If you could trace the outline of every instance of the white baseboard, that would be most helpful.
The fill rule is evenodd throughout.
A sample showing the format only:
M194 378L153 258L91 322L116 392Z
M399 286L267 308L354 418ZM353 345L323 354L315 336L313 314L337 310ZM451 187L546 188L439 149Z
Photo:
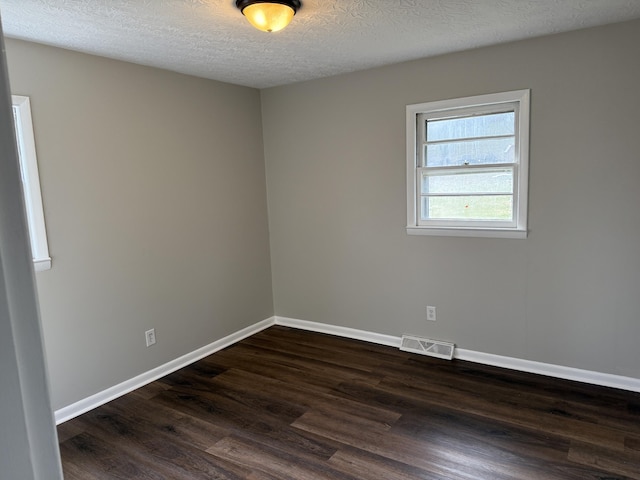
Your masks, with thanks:
M146 372L72 404L55 411L55 420L58 425L134 390L176 371L220 350L236 343L243 339L252 335L273 325L276 317L271 317L225 337Z
M463 360L515 370L596 385L621 389L636 392L640 392L640 379L586 370L570 367L551 364L521 359L456 348L454 357Z
M284 317L275 316L250 326L126 381L65 407L55 411L56 424L60 424L156 380L218 351L234 344L273 325L278 325L359 340L399 348L401 341L399 337L339 326ZM573 368L463 349L455 348L454 358L467 361L553 377L636 392L640 392L640 379Z
M469 350L456 348L454 358L467 361L553 377L636 392L640 392L640 379L579 369L575 368L497 355ZM401 337L379 334L361 330L283 317L275 316L275 324L355 339L367 341L395 347L399 347L401 343Z
M315 322L276 316L275 319L275 324L303 330L329 334L342 337L360 340L383 345L399 348L401 341L400 337L375 333L367 331L350 328Z

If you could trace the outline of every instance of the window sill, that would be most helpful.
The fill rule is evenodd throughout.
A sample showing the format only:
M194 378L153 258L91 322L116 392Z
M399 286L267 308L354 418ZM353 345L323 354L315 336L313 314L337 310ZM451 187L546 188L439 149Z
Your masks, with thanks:
M498 238L519 239L527 239L528 230L505 229L489 228L472 228L468 227L460 228L417 227L415 226L407 226L407 235L414 235L439 236L470 237Z
M46 258L35 259L33 260L34 266L34 270L37 272L51 269L51 266L52 262L50 257L46 257Z

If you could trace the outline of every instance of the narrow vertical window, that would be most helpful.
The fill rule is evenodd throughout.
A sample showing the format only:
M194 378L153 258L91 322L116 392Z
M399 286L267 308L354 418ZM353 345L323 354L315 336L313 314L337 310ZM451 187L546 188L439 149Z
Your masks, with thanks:
M51 269L51 260L48 247L43 208L40 185L34 137L29 97L20 96L12 96L13 109L16 137L17 142L27 217L31 247L35 271Z

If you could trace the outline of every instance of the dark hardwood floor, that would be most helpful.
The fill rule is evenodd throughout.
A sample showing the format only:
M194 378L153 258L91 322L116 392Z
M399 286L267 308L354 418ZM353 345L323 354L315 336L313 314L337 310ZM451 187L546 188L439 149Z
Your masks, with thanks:
M640 479L640 394L532 375L457 360L447 361L407 353L388 347L281 327L273 327L58 427L65 479L243 479L254 480L379 479L383 480L436 479L484 479L607 480Z

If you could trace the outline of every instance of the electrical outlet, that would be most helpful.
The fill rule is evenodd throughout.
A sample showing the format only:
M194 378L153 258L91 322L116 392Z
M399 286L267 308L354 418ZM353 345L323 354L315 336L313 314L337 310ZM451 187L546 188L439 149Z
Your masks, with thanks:
M146 344L147 347L154 345L156 341L155 329L150 329L145 332Z
M436 307L434 306L427 306L426 308L427 320L432 321L436 321Z

